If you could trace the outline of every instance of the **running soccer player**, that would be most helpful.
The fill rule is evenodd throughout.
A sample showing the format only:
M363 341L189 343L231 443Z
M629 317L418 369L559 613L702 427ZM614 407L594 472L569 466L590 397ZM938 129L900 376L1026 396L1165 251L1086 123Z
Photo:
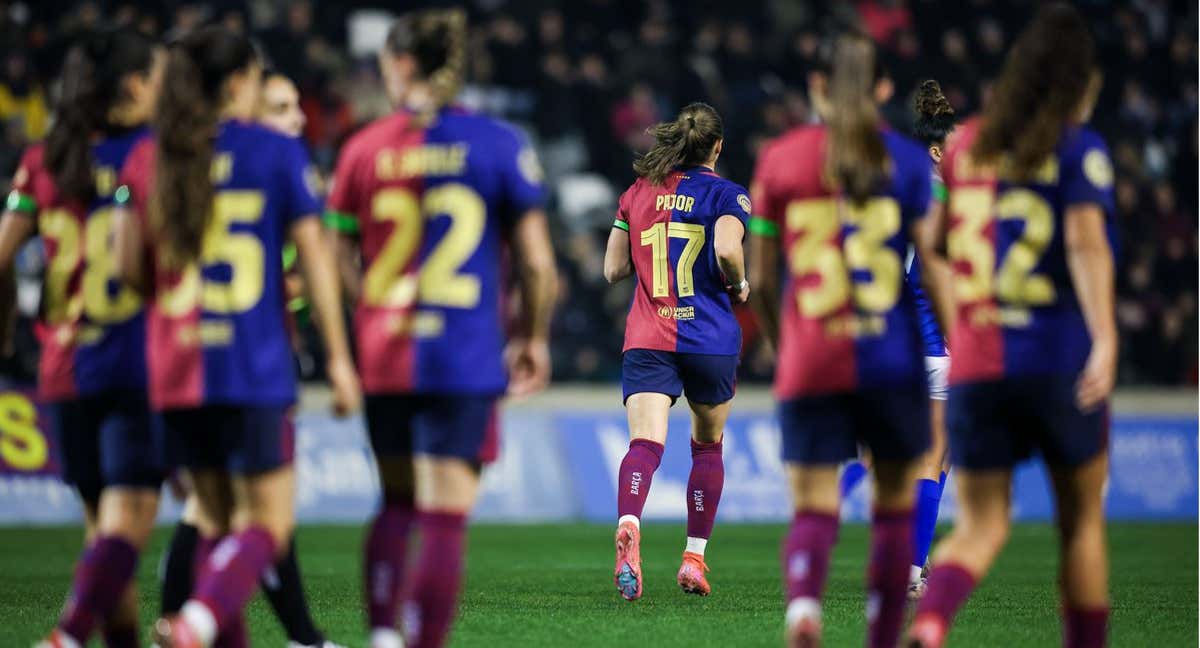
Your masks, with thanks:
M197 584L178 615L168 615L155 624L155 643L164 648L244 644L246 630L242 610L266 569L287 553L293 526L293 484L287 411L295 401L296 387L283 300L281 250L286 237L296 242L325 344L336 411L344 413L358 406L359 390L342 323L334 259L324 244L307 156L299 141L252 123L261 85L261 68L250 41L216 26L193 31L171 46L155 123L156 137L133 150L122 174L142 225L127 217L116 242L124 279L142 285L150 296L148 356L151 404L160 416L165 444L172 458L186 471L197 496L200 532ZM139 266L144 255L151 261L148 273Z
M1048 467L1056 498L1061 551L1059 585L1065 619L1064 647L1095 648L1107 643L1108 576L1102 491L1108 468L1107 437L1108 400L1115 380L1117 344L1114 308L1113 249L1108 230L1113 211L1113 169L1104 140L1086 126L1100 88L1094 43L1082 16L1068 4L1045 5L1015 43L982 117L965 123L947 151L943 166L949 191L948 251L954 270L955 317L949 346L954 350L947 417L961 515L952 533L941 543L906 646L932 648L942 646L954 615L992 564L1009 535L1012 474L1015 465L1039 451Z
M947 353L944 337L932 305L922 289L922 261L910 250L906 275L906 289L912 292L920 321L920 331L924 346L925 365L929 387L932 444L918 472L915 517L915 554L910 572L909 599L919 599L925 590L926 580L923 574L935 533L941 499L949 467L946 449L945 406L950 360ZM921 82L914 100L915 113L914 134L926 147L933 163L933 199L941 209L946 202L946 192L939 168L947 138L954 129L955 121L954 111L935 79Z
M753 187L756 216L751 222L753 278L758 285L758 309L764 332L779 351L775 388L783 436L783 454L791 484L795 515L781 555L788 599L786 619L789 646L814 646L820 644L822 595L838 527L838 464L856 455L856 441L870 448L876 485L868 576L868 646L892 648L899 637L914 546L913 513L915 468L930 444L928 395L918 317L911 293L904 290L904 258L911 241L926 254L929 220L931 164L924 146L883 128L876 105L882 79L871 41L863 35L843 35L834 43L826 125L796 128L767 146L758 161ZM781 250L790 276L781 294L777 274Z
M364 583L371 647L392 648L407 645L396 626L402 596L408 596L408 646L433 647L445 644L456 611L464 558L466 518L476 499L481 455L499 398L506 392L522 396L544 388L550 376L548 333L556 282L555 262L542 203L541 171L532 148L514 127L452 106L466 66L468 29L462 10L428 10L406 14L391 29L379 57L381 72L397 111L365 127L345 144L338 161L327 206L326 225L340 232L344 271L361 259L362 272L349 271L343 281L356 296L355 337L366 399L366 421L383 490L382 507L371 523L364 549ZM505 349L501 308L501 282L506 242L520 282L521 328ZM408 559L408 538L413 530L421 537L420 550Z
M289 638L289 648L340 648L338 644L326 639L313 620L306 599L293 537L289 544L287 554L268 571L262 580L263 592ZM191 594L194 583L194 566L195 551L200 535L197 519L199 508L195 493L188 489L180 522L173 533L162 562L161 615L167 616L178 612ZM261 124L292 137L300 137L306 118L299 107L299 94L294 83L284 74L268 70L262 74L263 83L256 117ZM294 266L296 256L294 244L289 241L284 249L285 281L289 310L296 311L295 303L307 308L307 301L303 294L302 282ZM181 477L178 482L186 489L186 479Z
M38 397L49 404L52 424L62 453L63 479L75 487L84 503L86 544L75 573L71 593L57 626L39 646L70 648L86 645L94 630L101 630L109 647L138 645L137 598L133 580L138 560L154 524L163 470L153 444L146 394L145 323L142 300L132 291L116 285L108 244L113 226L113 199L118 173L131 148L148 136L148 125L162 78L163 52L148 38L131 30L104 30L84 37L67 53L55 120L45 142L30 147L21 159L0 225L0 281L11 292L15 257L21 245L36 233L41 236L48 261L40 313L41 344ZM7 303L1 322L11 322L11 303ZM0 331L11 331L9 324L0 324Z
M654 126L655 146L633 164L639 178L620 198L617 216L608 241L604 267L605 277L611 284L636 273L638 282L627 320L623 355L622 384L631 441L619 469L614 583L625 600L637 600L643 592L643 578L640 555L640 518L667 439L669 410L681 394L685 395L692 413L692 466L687 489L687 538L677 581L684 592L707 596L712 589L706 579L705 548L712 532L724 481L722 450L723 430L734 395L742 332L732 310L732 303L744 303L749 297L742 246L751 203L745 189L715 174L714 168L723 146L723 123L714 108L697 102L686 106L674 120Z

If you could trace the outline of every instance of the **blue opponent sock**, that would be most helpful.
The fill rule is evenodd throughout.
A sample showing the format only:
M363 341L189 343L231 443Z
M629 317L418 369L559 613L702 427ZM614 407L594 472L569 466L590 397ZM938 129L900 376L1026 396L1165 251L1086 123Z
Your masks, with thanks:
M853 491L867 474L867 470L864 464L858 461L850 461L844 468L840 480L840 496L844 499Z
M936 526L942 491L945 481L945 472L938 481L923 479L917 481L916 511L914 529L916 538L914 547L915 551L913 566L918 568L924 566L931 548Z

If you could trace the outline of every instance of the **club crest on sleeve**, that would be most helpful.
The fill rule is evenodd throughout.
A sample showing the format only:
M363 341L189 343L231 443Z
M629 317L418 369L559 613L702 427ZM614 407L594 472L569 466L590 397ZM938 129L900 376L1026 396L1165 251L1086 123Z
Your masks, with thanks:
M746 194L739 194L736 199L737 202L742 209L747 213L751 213L752 209L750 208L752 207L751 202L749 198Z
M543 171L535 151L530 147L525 147L519 152L517 161L518 169L524 179L531 184L538 184L542 182L544 175Z
M1112 165L1107 155L1099 149L1091 149L1085 155L1083 161L1083 170L1086 177L1091 184L1100 189L1107 189L1112 186L1114 175Z

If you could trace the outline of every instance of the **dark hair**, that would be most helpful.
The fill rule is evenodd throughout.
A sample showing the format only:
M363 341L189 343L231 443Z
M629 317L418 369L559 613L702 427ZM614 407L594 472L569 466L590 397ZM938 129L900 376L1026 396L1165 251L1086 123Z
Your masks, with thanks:
M828 141L826 149L824 173L827 181L839 189L856 204L864 203L879 187L889 172L889 157L880 132L880 119L874 97L875 84L879 77L874 45L868 37L853 32L839 37L835 45L832 71L828 92L832 113L827 117Z
M468 34L466 13L460 9L435 10L431 9L408 13L400 17L388 32L385 43L386 50L393 55L410 55L414 57L421 77L429 82L434 89L436 106L441 106L452 101L457 94L465 74Z
M150 221L160 235L171 262L192 261L199 256L203 233L210 220L213 189L211 170L218 119L224 100L225 82L230 75L257 60L255 50L248 39L218 26L206 26L189 33L170 46L163 88L156 111L157 161L155 182L149 201Z
M45 143L45 165L53 176L58 190L63 196L88 202L95 194L92 164L91 139L94 134L109 127L108 118L111 109L127 99L122 82L128 74L149 72L153 64L154 41L139 32L129 29L107 29L89 34L69 50L63 66L61 88L55 109L55 120L47 135Z
M711 155L714 147L718 141L723 139L723 122L714 108L705 103L697 102L685 106L675 120L658 124L647 131L655 137L655 145L633 163L633 169L637 175L647 178L652 184L660 184L675 166L693 166L706 162Z
M1065 3L1054 3L1042 6L1032 22L1015 41L988 104L984 109L981 128L970 152L978 163L994 163L1004 153L1010 154L1008 171L1016 178L1028 178L1055 149L1064 128L1075 114L1088 90L1095 64L1094 42L1083 18L1076 9Z
M928 146L942 144L955 126L955 113L937 81L930 79L922 81L914 97L913 106L916 117L913 127L914 136Z

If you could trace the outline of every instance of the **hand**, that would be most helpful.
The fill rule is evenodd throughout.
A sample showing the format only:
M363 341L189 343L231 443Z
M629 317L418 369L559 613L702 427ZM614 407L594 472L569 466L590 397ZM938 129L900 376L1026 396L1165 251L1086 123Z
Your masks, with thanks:
M748 301L750 293L750 285L748 281L743 281L740 290L738 285L726 286L726 290L734 304L742 304Z
M361 408L362 402L362 393L357 373L352 363L347 359L331 360L327 366L327 373L333 392L333 411L336 416L343 417L353 413Z
M544 390L549 382L551 371L551 360L548 342L544 339L515 339L510 341L505 351L505 360L509 375L509 395L520 397L531 395Z
M1113 389L1115 382L1117 359L1116 345L1111 343L1107 344L1094 344L1084 367L1076 383L1076 402L1079 409L1086 412L1093 410L1109 398Z

